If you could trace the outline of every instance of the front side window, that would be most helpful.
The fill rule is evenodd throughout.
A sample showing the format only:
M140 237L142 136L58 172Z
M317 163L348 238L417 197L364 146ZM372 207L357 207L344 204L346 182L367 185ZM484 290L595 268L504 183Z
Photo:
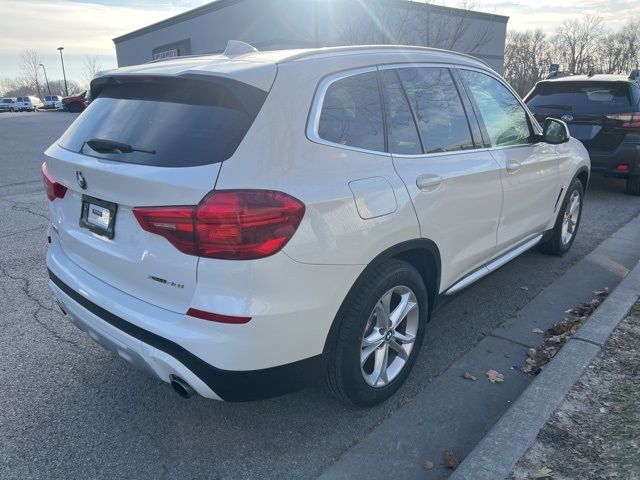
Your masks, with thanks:
M356 148L384 152L385 148L382 108L378 81L376 72L368 72L343 78L331 83L327 89L323 100L317 132L320 138L329 142Z
M532 134L525 110L513 94L501 83L497 79L482 73L461 69L460 74L465 81L467 89L474 100L493 147L529 144Z

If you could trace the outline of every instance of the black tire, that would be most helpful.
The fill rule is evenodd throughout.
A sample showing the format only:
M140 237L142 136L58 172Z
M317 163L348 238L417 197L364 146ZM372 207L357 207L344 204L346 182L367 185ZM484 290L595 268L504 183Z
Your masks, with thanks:
M640 196L640 175L635 175L627 177L626 182L626 188L625 192L630 195Z
M80 105L76 102L74 102L69 105L69 111L72 113L77 113L81 111L82 109Z
M584 191L582 183L577 177L571 185L566 194L554 226L551 237L539 245L541 251L549 255L561 256L567 252L571 247L575 239L580 223L583 203Z
M405 381L415 362L421 346L428 317L428 298L424 282L418 271L406 262L394 259L386 262L376 268L349 299L351 303L344 311L335 343L324 384L330 393L344 402L361 407L371 407L385 401L395 393ZM400 319L389 314L401 312ZM390 318L396 318L395 325L390 325ZM375 369L376 360L381 369ZM360 358L366 358L362 364Z

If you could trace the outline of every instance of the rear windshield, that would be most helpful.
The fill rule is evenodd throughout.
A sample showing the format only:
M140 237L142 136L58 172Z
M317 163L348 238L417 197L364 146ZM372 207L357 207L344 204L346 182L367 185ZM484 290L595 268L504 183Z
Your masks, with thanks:
M544 82L538 84L526 100L527 105L534 110L556 111L560 112L564 111L591 114L619 112L633 107L633 98L628 84L609 82Z
M254 87L232 80L214 77L184 78L113 78L103 80L104 84L94 88L99 94L57 142L62 148L88 155L128 163L167 167L182 167L197 166L221 162L232 156L256 117L268 93ZM110 144L130 145L131 150L120 148L93 150L89 145ZM118 153L125 149L130 153Z

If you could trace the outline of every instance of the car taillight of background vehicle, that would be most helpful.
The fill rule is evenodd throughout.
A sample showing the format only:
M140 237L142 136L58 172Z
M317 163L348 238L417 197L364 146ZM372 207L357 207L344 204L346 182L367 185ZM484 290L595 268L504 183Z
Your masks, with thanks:
M55 200L57 198L62 198L66 195L67 188L53 179L48 170L45 161L42 165L42 171L44 188L48 199L51 201Z
M623 123L617 126L623 128L640 128L640 113L624 113L622 114L614 114L606 115L606 117L612 120L619 121Z
M305 212L305 205L295 198L282 192L262 190L227 190L225 191L212 191L196 206L156 207L134 207L133 212L142 228L149 232L163 236L179 250L187 254L220 259L245 260L263 258L274 254L281 250L292 237L299 225Z

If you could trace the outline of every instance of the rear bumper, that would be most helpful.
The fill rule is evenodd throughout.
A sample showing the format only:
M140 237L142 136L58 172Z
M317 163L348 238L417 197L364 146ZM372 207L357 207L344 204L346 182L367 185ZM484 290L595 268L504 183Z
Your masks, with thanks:
M231 371L219 369L204 361L173 341L143 329L106 310L92 302L65 283L49 269L50 285L68 319L103 347L115 353L135 367L168 383L173 375L182 378L199 394L208 398L230 401L252 401L287 394L316 382L324 375L328 358L326 353L290 364L255 371Z
M636 143L622 143L617 149L612 152L601 152L589 151L591 162L591 168L593 172L597 173L620 176L640 175L640 137ZM622 165L626 165L627 168L618 168Z

